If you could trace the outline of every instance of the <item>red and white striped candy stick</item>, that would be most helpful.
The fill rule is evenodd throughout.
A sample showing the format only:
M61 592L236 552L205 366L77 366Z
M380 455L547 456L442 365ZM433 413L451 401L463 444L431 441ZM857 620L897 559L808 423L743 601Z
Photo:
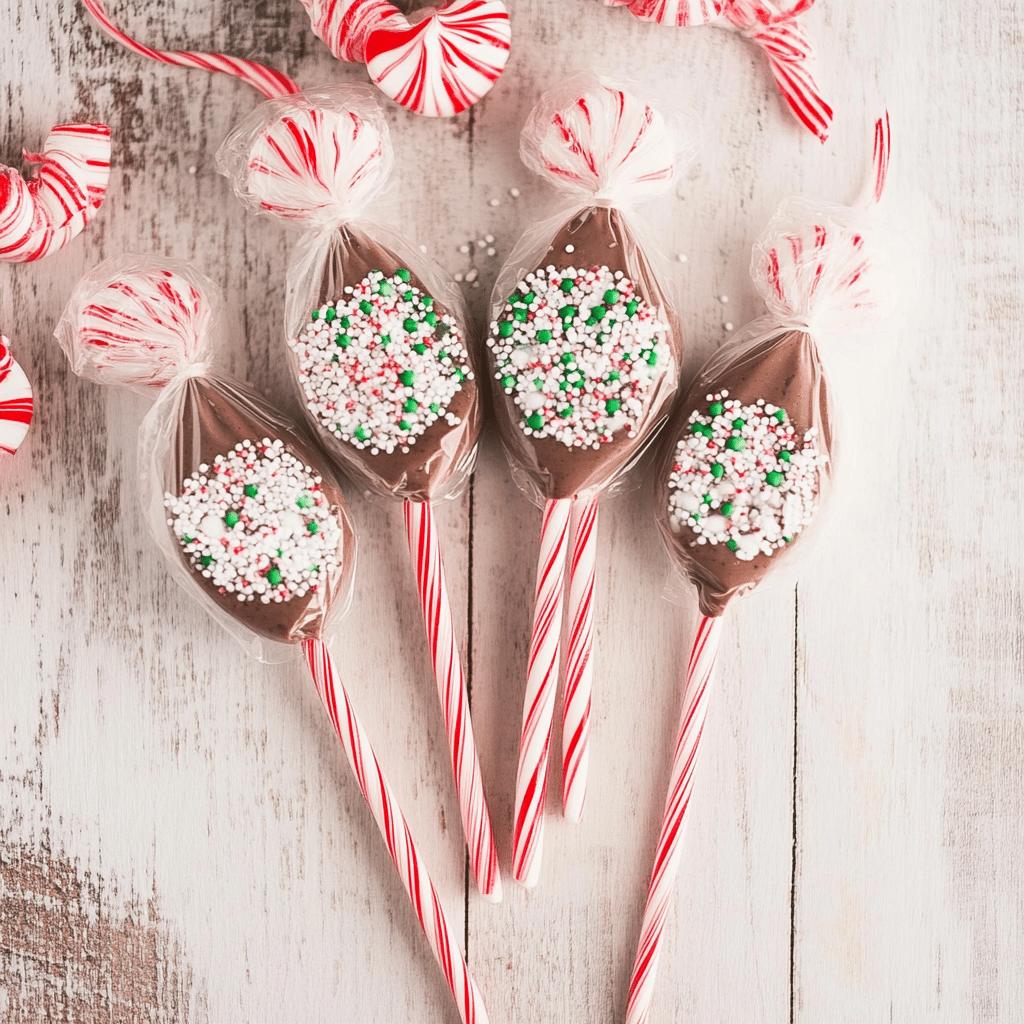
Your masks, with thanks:
M415 562L419 595L430 646L472 870L481 895L494 902L500 901L502 892L498 860L484 794L476 745L472 728L469 703L442 560L430 503L406 500L403 505L410 552Z
M41 154L24 153L27 160L41 164L37 173L27 182L14 168L0 167L0 262L28 262L38 260L58 250L79 234L103 200L108 183L111 146L109 127L99 124L68 124L55 127L48 135Z
M27 434L33 416L33 400L31 384L23 371L10 352L8 339L0 334L0 453L14 455Z
M513 845L513 875L525 887L534 887L539 879L543 834L543 821L551 724L559 669L566 560L572 498L547 500L541 534L534 619L529 658L528 679L524 702L516 791Z
M411 901L425 935L444 974L463 1021L467 1024L487 1024L488 1018L482 999L447 921L437 893L413 841L409 826L393 794L341 681L335 671L328 651L321 639L310 639L303 642L304 652L318 693L342 743L365 799L375 819Z
M673 892L680 855L680 849L693 783L694 773L708 707L708 687L715 663L722 618L704 616L701 621L688 665L679 730L673 758L667 799L653 867L638 949L631 977L626 1024L644 1024L648 1017L660 953L660 942Z
M581 823L586 799L589 754L589 724L592 692L593 596L595 576L598 514L598 496L585 500L576 499L573 506L572 549L570 561L569 606L570 631L566 657L563 699L563 805L565 818L574 823Z
M250 84L268 98L277 97L300 92L299 86L287 76L258 62L211 53L188 51L164 51L151 48L136 41L117 28L110 20L100 0L82 0L85 7L109 35L128 49L142 56L171 65L213 72L221 72L237 78Z

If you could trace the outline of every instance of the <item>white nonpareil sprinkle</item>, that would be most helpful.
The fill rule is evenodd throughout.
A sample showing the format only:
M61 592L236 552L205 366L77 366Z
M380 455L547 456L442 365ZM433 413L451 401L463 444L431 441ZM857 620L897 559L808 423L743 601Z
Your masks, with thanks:
M669 478L669 520L674 533L687 528L696 535L690 546L725 544L739 560L749 561L760 553L768 555L790 543L816 515L820 473L829 461L817 448L817 428L811 428L801 439L786 411L761 399L756 404L744 406L727 398L728 391L707 396L708 412L694 411L689 418L689 434L677 442L675 463Z
M166 493L163 502L170 516L167 521L193 568L222 593L234 593L240 601L283 602L318 589L319 582L339 567L338 548L343 532L321 487L322 479L286 450L282 441L265 439L257 444L245 439L228 454L215 457L212 467L204 464L183 482L181 495Z
M298 374L309 408L319 422L343 440L372 454L406 451L440 417L454 427L459 419L446 411L464 381L473 375L458 323L452 315L434 313L433 299L409 283L410 273L402 268L389 278L380 270L372 271L359 284L344 287L344 296L315 310L299 337L288 342L298 358Z
M519 283L497 321L491 323L488 344L495 358L495 377L522 413L519 426L527 436L554 438L569 447L597 448L623 429L633 436L650 390L671 367L666 325L636 291L635 286L619 271L613 273L606 267L556 269L552 266L534 271Z

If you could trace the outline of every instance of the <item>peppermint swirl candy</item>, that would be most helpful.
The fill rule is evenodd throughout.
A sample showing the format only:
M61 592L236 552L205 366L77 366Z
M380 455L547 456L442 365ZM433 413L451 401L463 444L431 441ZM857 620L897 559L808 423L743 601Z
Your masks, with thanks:
M204 464L184 481L179 495L165 493L164 504L169 514L168 523L193 568L222 593L234 593L239 601L284 602L318 590L320 582L340 566L337 553L343 532L321 487L321 478L286 450L283 441L264 439L258 445L245 439L226 455L218 455L211 466Z
M817 448L817 428L811 428L800 438L785 410L759 399L756 404L742 405L724 392L709 395L707 415L696 409L689 418L690 434L677 442L675 462L669 478L669 521L674 532L690 529L696 536L690 545L723 544L740 560L750 561L760 554L769 555L790 543L813 519L818 508L819 473L829 460Z
M551 266L534 271L521 281L504 307L500 318L491 323L488 344L494 353L495 377L522 413L520 427L528 437L553 438L570 448L598 448L624 429L631 438L644 411L647 394L669 365L668 326L640 295L633 283L620 271L613 272L604 266L558 270Z
M473 374L457 320L451 314L436 312L433 298L410 283L410 271L400 268L391 277L376 269L356 285L344 287L344 297L317 308L300 335L288 343L298 358L298 377L309 406L319 423L343 440L373 455L399 450L406 454L431 425L441 418L454 427L460 419L446 411L456 393Z

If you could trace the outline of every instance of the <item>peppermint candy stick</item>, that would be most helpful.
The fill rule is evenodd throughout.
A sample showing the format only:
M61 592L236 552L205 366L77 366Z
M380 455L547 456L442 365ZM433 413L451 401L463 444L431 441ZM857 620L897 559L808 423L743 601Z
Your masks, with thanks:
M660 943L678 869L681 843L693 784L693 778L708 706L708 687L715 663L720 636L722 618L705 616L701 621L690 657L684 689L682 714L672 764L667 799L653 867L638 949L631 977L626 1024L644 1024L648 1017L660 955Z
M445 916L439 897L416 848L407 822L393 794L342 683L335 671L327 648L321 639L309 639L303 642L303 649L318 693L342 743L365 799L372 812L410 899L424 933L444 974L463 1021L467 1024L487 1024L488 1018L482 999Z
M543 821L551 724L559 668L565 569L572 498L547 500L541 534L534 620L529 659L528 681L525 695L516 791L513 848L513 871L515 879L526 887L535 887L539 877L543 836Z
M108 35L131 51L157 61L181 67L228 74L250 84L268 98L300 92L299 86L284 74L257 62L218 54L189 51L164 51L148 47L134 40L115 26L110 20L100 0L82 0L84 5Z
M565 818L574 823L581 823L586 799L589 753L589 726L592 686L593 596L595 576L598 500L596 496L587 501L576 500L573 505L572 552L570 563L569 616L571 625L566 660L563 699L563 805Z
M502 894L499 866L484 794L476 746L471 724L469 703L440 550L436 536L434 520L429 502L404 501L404 511L410 552L415 562L419 594L441 703L472 871L481 895L494 902L499 902Z
M33 413L33 400L31 384L23 371L10 352L8 339L0 334L0 452L13 455L20 446L29 428Z
M0 262L32 262L57 251L80 233L103 201L108 183L111 145L109 128L101 124L67 124L55 127L48 135L41 154L24 153L26 160L42 164L36 174L26 182L14 168L0 167Z

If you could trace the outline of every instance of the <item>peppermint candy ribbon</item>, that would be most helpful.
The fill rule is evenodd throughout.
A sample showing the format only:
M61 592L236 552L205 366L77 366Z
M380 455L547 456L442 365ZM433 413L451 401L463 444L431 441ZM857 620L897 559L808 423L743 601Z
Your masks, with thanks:
M25 373L10 352L8 339L0 334L0 453L14 454L24 439L31 423L33 412L32 387Z
M109 127L99 124L68 124L55 127L48 135L41 155L25 153L26 160L42 165L27 182L14 168L0 167L0 262L32 262L57 251L80 233L104 198L108 182L111 145Z
M786 0L774 3L763 0L605 0L606 6L626 6L632 14L642 20L677 26L700 25L723 21L763 50L782 96L798 120L823 143L827 137L832 119L832 109L822 96L807 66L813 55L813 47L797 19L814 5L815 0Z

